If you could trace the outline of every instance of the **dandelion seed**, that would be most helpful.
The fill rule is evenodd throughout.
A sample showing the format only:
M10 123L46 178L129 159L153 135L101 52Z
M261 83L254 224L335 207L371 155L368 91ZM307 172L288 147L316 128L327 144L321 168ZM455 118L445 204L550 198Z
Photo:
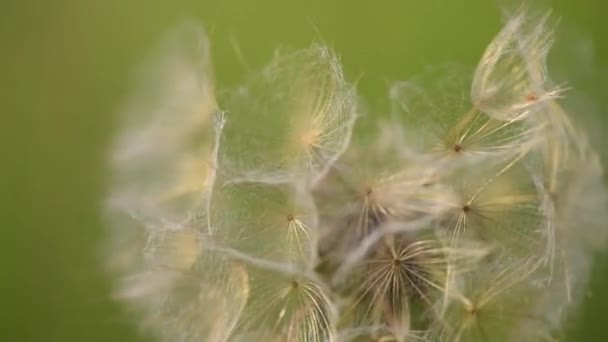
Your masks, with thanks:
M110 201L113 207L130 215L137 219L156 224L185 222L204 206L204 197L214 178L217 139L223 123L215 121L214 116L218 111L214 96L207 39L201 28L192 24L181 27L167 36L155 58L146 65L142 73L142 84L124 114L125 125L118 137L112 156L115 184Z
M257 268L250 268L252 293L237 328L237 335L248 335L255 334L264 337L263 341L334 341L335 309L329 298L325 289L313 280L294 274L288 274Z
M559 182L550 194L545 183L537 183L539 191L543 196L542 208L547 218L545 222L545 230L547 245L543 255L549 271L543 280L546 285L543 295L537 298L534 311L538 315L543 315L546 319L545 324L538 324L530 328L543 333L561 329L568 316L569 310L577 304L585 294L593 253L604 247L607 238L605 226L605 209L608 204L608 197L602 175L602 170L596 155L586 147L575 159L571 154L569 161L560 163L560 170L557 175Z
M552 86L547 76L546 67L546 57L553 41L551 28L547 28L548 15L537 18L528 16L522 11L510 19L502 30L490 44L484 53L475 71L471 89L471 95L472 101L476 108L497 120L517 120L525 117L539 103L560 97L564 89Z
M171 268L155 262L146 264L143 271L125 278L120 286L119 297L128 303L143 316L142 326L156 332L165 340L193 340L200 339L216 342L225 342L232 333L249 296L248 277L244 269L226 263L216 257L207 254L202 258L198 258L196 267L188 270Z
M497 120L474 107L464 95L469 79L462 75L463 71L453 68L447 68L424 74L420 77L394 84L391 89L391 97L393 108L393 115L405 126L415 130L406 134L412 137L407 140L421 151L434 153L443 158L468 157L477 157L516 154L534 144L544 124L540 121L530 122L522 122L518 120Z
M514 323L524 320L536 320L541 318L528 316L526 312L530 306L534 295L539 290L525 280L536 270L540 264L537 259L530 259L508 264L497 263L481 266L473 273L468 273L454 288L450 295L453 300L443 318L448 325L440 324L434 332L441 331L440 335L434 337L440 340L451 341L488 341L495 340L499 335L501 340L509 340L514 333Z
M407 242L406 236L390 236L378 243L378 247L373 247L369 256L362 260L362 270L360 274L360 281L355 282L361 284L357 290L358 294L353 304L354 310L360 310L363 317L369 317L371 323L378 324L383 323L389 325L405 321L409 323L410 307L410 301L418 301L430 305L431 292L445 288L435 277L445 257L440 255L440 248L433 246L433 241L425 241ZM392 328L399 329L398 325Z
M238 320L241 316L249 296L248 276L244 269L233 265L222 278L210 279L205 283L201 284L200 279L192 279L193 284L188 284L186 288L180 286L174 290L174 295L163 306L162 317L158 317L158 322L162 322L160 329L164 340L202 340L214 342L224 342L228 341L236 328Z
M339 291L351 299L344 310L353 329L358 326L386 326L385 337L392 336L402 341L419 336L419 331L410 328L411 324L426 324L420 317L421 313L432 316L439 316L433 305L436 300L447 295L448 288L445 283L449 277L449 272L453 275L463 272L477 262L485 254L485 250L469 246L465 249L448 248L430 232L421 232L415 233L406 227L399 229L400 224L381 228L362 242L360 250L347 257L344 265L335 272L334 284L353 284L343 286ZM414 322L409 321L415 312L418 316Z
M315 45L310 48L292 53L277 54L274 59L263 71L235 93L227 102L230 108L229 121L225 134L226 145L222 152L223 165L238 177L256 181L289 182L296 177L303 177L311 181L322 175L343 152L349 143L353 124L356 118L356 104L352 87L345 81L338 59L325 47Z
M443 181L452 183L459 199L451 204L452 208L449 212L443 226L451 241L451 246L457 246L461 238L467 241L471 239L485 241L497 247L508 249L512 255L519 255L525 257L538 253L539 248L544 242L542 228L546 218L543 214L541 199L542 195L538 193L532 178L519 157L492 165L488 160L479 164L468 165L447 175Z
M289 184L279 185L270 185L262 183L240 183L233 183L217 184L211 204L211 225L215 227L213 234L218 241L229 247L251 256L278 262L291 262L301 265L313 265L316 254L313 250L316 239L316 212L311 199L305 194Z

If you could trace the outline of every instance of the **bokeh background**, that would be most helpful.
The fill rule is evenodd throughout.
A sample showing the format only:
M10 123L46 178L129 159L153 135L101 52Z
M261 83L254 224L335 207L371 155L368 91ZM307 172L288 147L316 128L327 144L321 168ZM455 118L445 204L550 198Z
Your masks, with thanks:
M238 0L159 1L151 0L2 0L0 8L0 341L145 341L150 339L137 331L123 309L110 298L111 281L102 272L103 252L100 244L106 232L100 209L108 176L105 160L121 109L133 87L134 72L163 33L185 19L201 21L207 27L212 43L216 82L220 88L235 86L250 68L256 69L269 59L277 46L306 47L314 40L322 40L338 51L350 79L358 79L359 90L371 104L386 96L389 81L408 78L428 66L452 62L473 66L490 40L501 27L501 4L493 0L411 0L341 1L317 0L300 1ZM559 78L570 82L577 118L590 128L595 143L605 158L608 150L605 135L608 131L608 3L601 0L546 0L541 4L562 19L551 61ZM591 287L582 308L569 324L567 341L608 341L608 256L598 256Z

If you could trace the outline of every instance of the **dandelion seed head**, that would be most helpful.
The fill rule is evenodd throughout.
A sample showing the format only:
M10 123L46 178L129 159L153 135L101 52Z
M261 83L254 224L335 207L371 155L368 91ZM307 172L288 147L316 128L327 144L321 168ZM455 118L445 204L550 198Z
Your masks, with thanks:
M520 10L488 46L472 76L453 66L425 71L421 76L394 83L390 90L391 111L389 119L361 122L356 131L352 129L361 110L354 87L346 81L338 57L320 43L299 51L279 51L265 68L251 75L242 85L216 100L210 67L209 45L202 28L187 24L169 35L143 73L143 81L124 112L110 159L113 173L106 206L110 232L108 268L118 278L114 296L136 313L141 327L164 341L400 341L526 341L556 338L585 293L594 254L605 249L607 192L599 159L559 98L566 94L549 80L545 60L553 39L548 16L531 16Z

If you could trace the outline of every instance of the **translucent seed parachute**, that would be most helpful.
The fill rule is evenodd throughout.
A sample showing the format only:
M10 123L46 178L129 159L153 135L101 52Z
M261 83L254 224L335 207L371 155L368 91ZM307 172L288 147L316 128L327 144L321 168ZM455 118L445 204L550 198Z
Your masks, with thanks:
M126 108L111 152L112 182L106 202L109 231L108 268L117 279L115 297L129 305L144 330L163 341L338 341L533 341L559 337L565 321L571 317L586 288L594 253L606 247L608 196L599 159L562 101L568 94L565 87L551 83L546 60L554 37L549 15L532 15L522 10L510 18L486 49L473 72L437 69L408 80L395 82L388 91L391 112L369 126L353 129L363 110L353 85L347 81L337 55L320 43L299 51L280 50L267 65L222 97L216 98L207 36L197 24L187 24L168 34L142 72L136 92Z
M348 146L352 130L357 114L356 98L353 87L345 81L339 60L327 47L314 45L308 49L294 52L278 51L270 63L233 92L227 101L226 107L232 119L227 126L223 136L223 147L220 156L223 166L231 172L233 178L272 183L293 182L297 177L313 181L323 174Z

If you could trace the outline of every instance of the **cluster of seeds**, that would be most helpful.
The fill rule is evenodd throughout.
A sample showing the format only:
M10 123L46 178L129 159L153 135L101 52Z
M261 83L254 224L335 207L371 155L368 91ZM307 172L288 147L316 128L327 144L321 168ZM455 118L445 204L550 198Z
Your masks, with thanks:
M211 79L208 43L203 31L194 25L183 27L165 39L155 60L144 68L141 90L126 111L124 128L113 151L114 184L109 199L112 239L110 268L121 275L116 295L137 310L143 325L165 341L549 341L558 336L567 314L584 292L593 255L606 241L604 222L608 200L598 159L559 103L566 89L552 84L544 67L552 39L547 16L535 17L521 12L511 18L485 51L471 79L447 70L426 73L423 78L395 83L390 90L391 114L354 131L356 121L363 115L354 87L345 80L338 58L321 44L296 52L279 51L266 67L217 101Z

